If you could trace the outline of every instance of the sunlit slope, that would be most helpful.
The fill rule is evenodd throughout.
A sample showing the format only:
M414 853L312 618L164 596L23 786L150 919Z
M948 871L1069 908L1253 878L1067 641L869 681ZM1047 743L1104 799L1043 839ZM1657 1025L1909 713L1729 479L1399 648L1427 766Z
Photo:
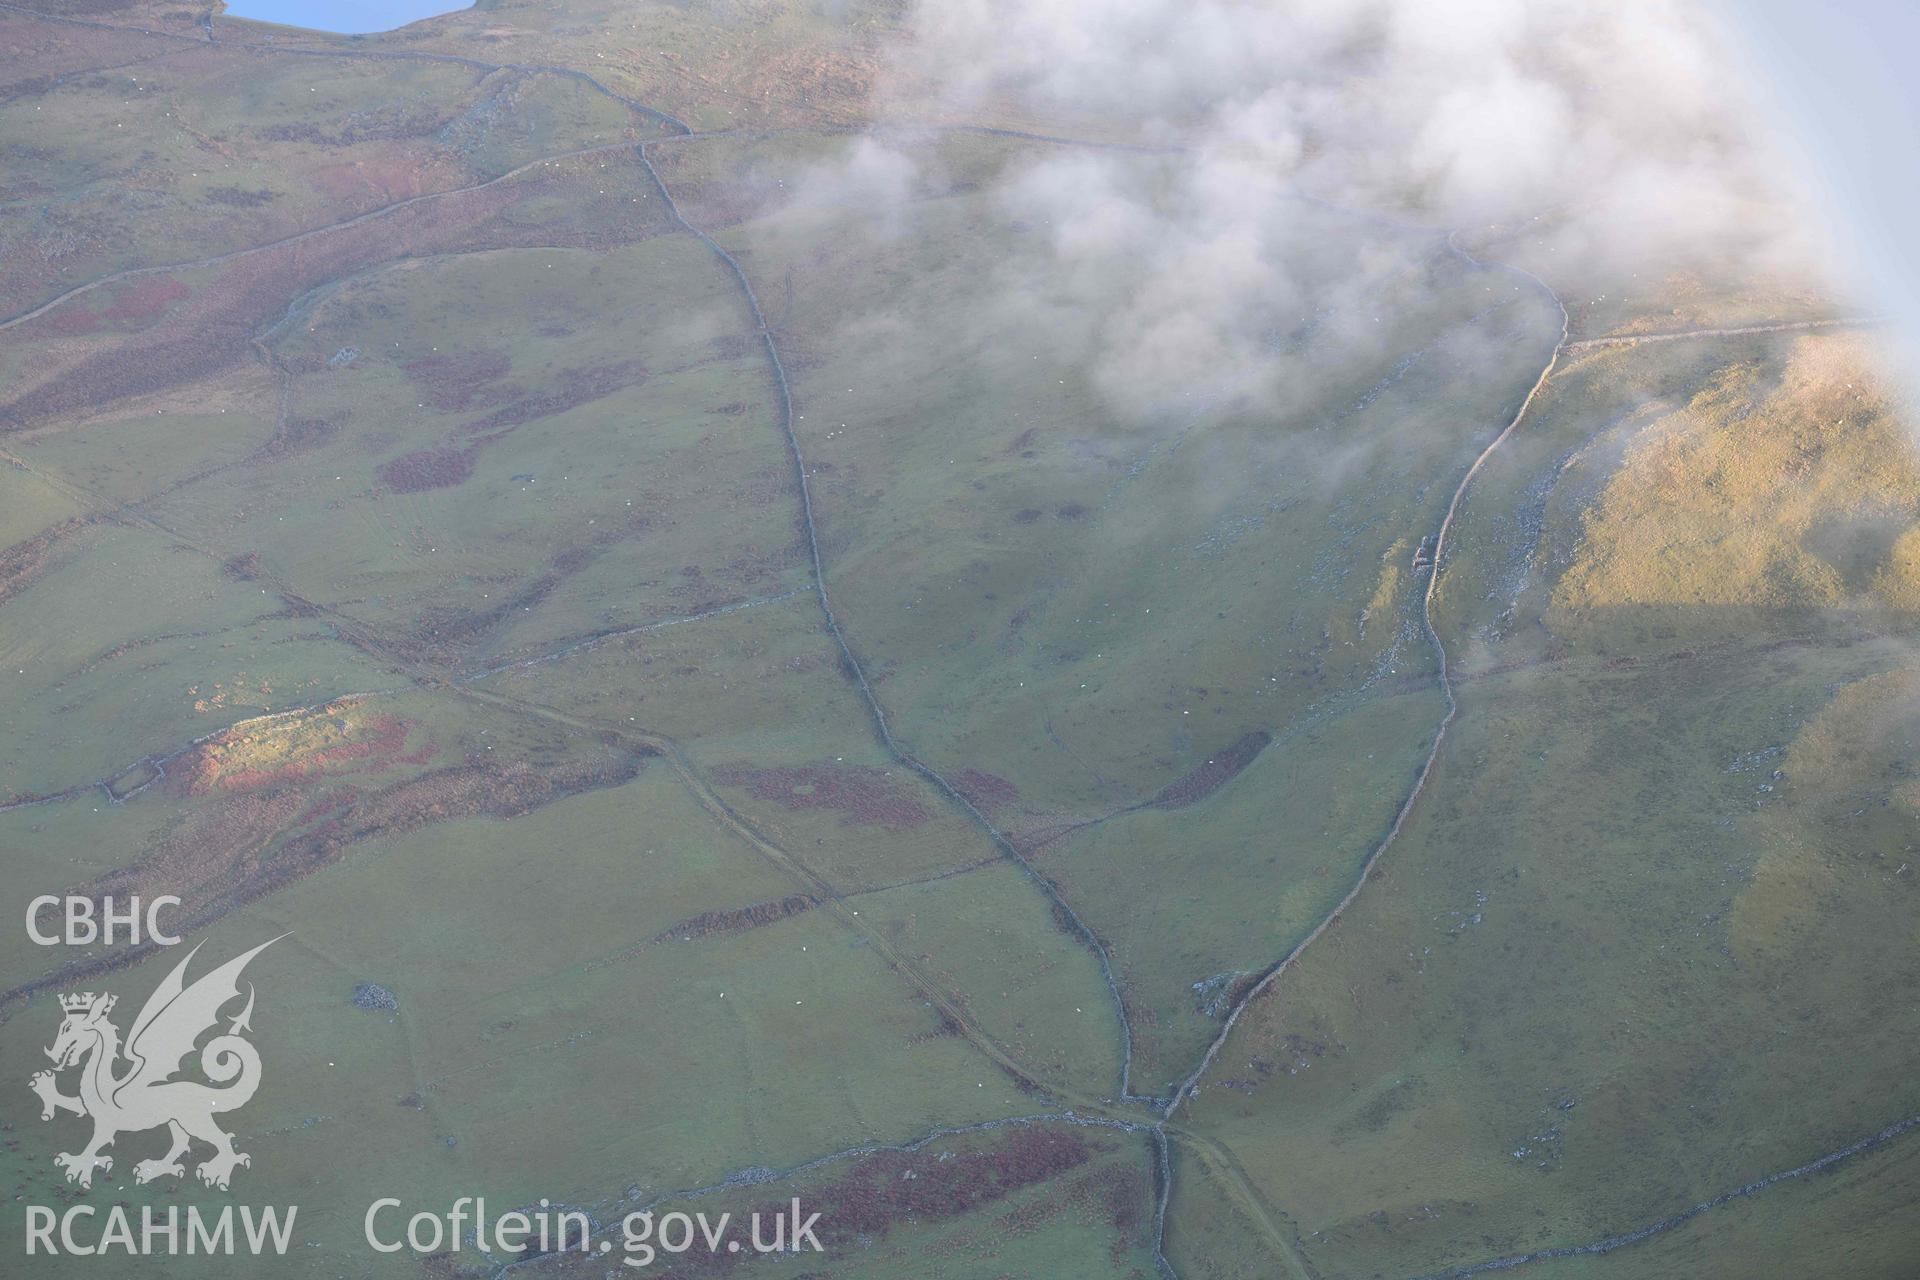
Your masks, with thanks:
M1811 339L1796 346L1784 363L1753 360L1730 364L1675 413L1654 421L1633 443L1586 520L1578 557L1559 583L1548 625L1568 631L1609 608L1676 606L1758 608L1879 606L1910 610L1920 598L1920 533L1915 532L1920 475L1907 426L1892 414L1886 389L1870 379L1857 342Z
M1423 802L1374 886L1237 1028L1187 1116L1230 1148L1322 1275L1422 1274L1626 1233L1774 1173L1794 1169L1920 1111L1908 1068L1916 1014L1902 993L1913 980L1912 821L1905 768L1915 725L1904 577L1886 513L1913 510L1913 446L1863 339L1789 336L1580 354L1555 377L1524 433L1475 488L1441 586L1438 621L1459 666L1461 713ZM1736 1274L1747 1245L1702 1223L1691 1250L1706 1274ZM1189 1260L1233 1274L1218 1241L1175 1233ZM1176 1192L1176 1219L1217 1217L1198 1178ZM1872 545L1822 538L1822 529L1872 527Z

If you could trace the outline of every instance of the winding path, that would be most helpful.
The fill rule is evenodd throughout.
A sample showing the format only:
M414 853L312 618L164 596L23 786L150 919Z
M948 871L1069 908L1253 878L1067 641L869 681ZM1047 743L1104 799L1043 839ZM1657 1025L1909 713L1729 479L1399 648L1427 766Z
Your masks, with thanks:
M191 260L120 270L79 284L25 311L0 320L0 331L31 321L75 297L121 281L149 275L201 269L304 242L373 221L409 207L484 190L519 177L545 165L579 157L630 151L635 144L628 141L576 149L542 156L479 183L422 194L377 207L339 221L314 227L274 240Z
M1432 565L1422 600L1424 629L1438 660L1440 685L1447 706L1413 785L1384 836L1364 861L1356 881L1331 911L1279 961L1267 968L1228 1013L1221 1028L1192 1073L1175 1089L1164 1112L1170 1119L1185 1100L1193 1096L1244 1011L1295 963L1302 953L1334 925L1365 887L1380 859L1396 841L1434 771L1448 730L1458 714L1449 656L1434 623L1434 599L1452 527L1469 486L1490 457L1515 432L1566 349L1570 318L1560 298L1542 279L1525 269L1503 263L1485 264L1460 247L1451 232L1446 241L1448 250L1475 268L1491 267L1517 274L1545 293L1561 314L1561 329L1551 354L1508 424L1476 457L1456 487L1436 535Z
M1828 1154L1794 1168L1770 1174L1696 1204L1660 1220L1634 1230L1582 1244L1552 1248L1498 1258L1420 1277L1419 1280L1461 1280L1488 1273L1512 1270L1535 1262L1607 1254L1665 1233L1710 1210L1757 1194L1783 1182L1821 1172L1891 1141L1920 1126L1920 1114L1898 1122Z
M1563 344L1566 351L1616 346L1631 346L1640 344L1706 338L1731 337L1833 329L1872 327L1887 323L1885 317L1864 316L1860 317L1842 317L1725 327L1710 327L1673 331L1608 335L1571 341Z

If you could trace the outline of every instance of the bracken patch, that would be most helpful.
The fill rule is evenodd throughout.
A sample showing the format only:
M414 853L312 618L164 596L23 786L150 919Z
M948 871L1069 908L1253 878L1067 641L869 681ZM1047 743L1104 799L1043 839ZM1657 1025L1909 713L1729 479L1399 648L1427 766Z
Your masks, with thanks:
M442 445L412 452L383 464L378 473L380 481L398 493L413 493L458 486L471 476L478 450L476 446L455 447Z
M562 389L547 394L526 396L507 402L486 417L461 429L474 434L501 433L531 421L560 414L644 381L647 376L645 366L636 360L605 365L564 370L558 376Z
M661 931L648 941L655 943L709 937L781 921L819 906L818 899L810 894L794 894L780 900L758 903L748 907L711 910L681 921Z
M150 324L161 317L172 304L188 296L190 291L186 285L169 277L158 275L142 277L120 288L102 317L108 324L117 327L138 327Z
M891 772L864 766L828 765L790 766L764 769L737 765L718 768L711 775L716 784L745 787L754 797L790 809L824 809L839 813L848 824L883 826L893 828L920 825L931 816L915 795Z
M484 384L495 382L510 370L510 360L506 353L494 350L482 349L458 354L432 354L406 363L403 368L408 377L424 389L435 408L450 412L461 411L492 394Z
M295 724L280 723L257 729L237 728L204 741L168 768L169 790L182 797L225 792L262 790L347 768L383 770L397 764L422 764L437 752L430 743L411 753L404 752L411 723L395 716L374 716L352 723L330 708Z
M80 518L71 518L30 538L0 551L0 602L4 602L26 588L45 571L50 551L58 540L83 526L87 522Z
M969 802L982 809L988 809L1008 806L1017 802L1020 794L1017 786L1009 780L988 772L969 768L960 771L950 779L953 785Z
M1062 1177L1086 1165L1096 1152L1080 1133L1056 1126L1014 1126L997 1142L960 1149L935 1143L914 1152L881 1152L858 1159L841 1177L800 1196L806 1212L821 1214L814 1232L828 1255L866 1248L898 1223L947 1220L992 1207L1009 1196ZM750 1253L707 1252L698 1249L677 1258L658 1280L688 1280L692 1277L729 1273L755 1256ZM735 1214L735 1222L748 1222L756 1212L763 1223L790 1212L791 1195L750 1205ZM564 1273L599 1274L605 1261L575 1254L554 1262ZM1093 1198L1079 1185L1062 1190L1075 1198Z
M1257 730L1244 735L1229 746L1157 793L1147 804L1151 807L1165 809L1181 808L1206 799L1245 769L1273 741L1270 733Z
M525 763L460 765L437 770L370 792L340 787L312 806L298 785L238 796L197 813L140 860L85 885L87 894L177 892L184 902L176 930L183 936L207 927L232 910L260 900L342 860L355 845L370 839L400 835L434 823L475 818L512 818L581 792L624 784L639 775L652 751L622 748L595 758L540 769ZM157 950L145 944L79 960L0 994L0 1004L131 966Z

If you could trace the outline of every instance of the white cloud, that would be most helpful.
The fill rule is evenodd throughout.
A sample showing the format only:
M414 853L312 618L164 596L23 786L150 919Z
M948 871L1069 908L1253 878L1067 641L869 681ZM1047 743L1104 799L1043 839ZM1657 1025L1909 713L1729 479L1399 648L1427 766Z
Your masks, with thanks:
M1768 265L1789 259L1798 216L1779 202L1767 175L1774 158L1749 136L1751 114L1702 10L1681 0L1289 0L921 0L882 99L881 114L897 122L942 118L1020 119L1050 129L1179 143L1182 157L1158 170L1135 157L1065 148L1036 157L1003 195L1009 214L1048 225L1048 260L1017 259L1003 273L1008 312L1066 314L1076 299L1093 309L1095 383L1132 417L1152 416L1202 385L1211 397L1271 396L1286 371L1270 342L1272 326L1314 311L1352 331L1368 290L1406 263L1351 263L1304 280L1293 235L1302 193L1432 227L1546 227L1591 278L1697 254ZM862 149L841 175L870 207L910 184Z

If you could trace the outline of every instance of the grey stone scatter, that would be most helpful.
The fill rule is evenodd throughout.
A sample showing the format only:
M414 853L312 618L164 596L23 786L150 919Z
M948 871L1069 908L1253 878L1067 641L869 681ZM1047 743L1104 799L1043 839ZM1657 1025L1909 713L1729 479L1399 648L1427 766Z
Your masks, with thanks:
M395 1011L398 1007L397 997L389 990L378 984L368 982L357 985L353 994L352 1001L357 1008L373 1011Z

